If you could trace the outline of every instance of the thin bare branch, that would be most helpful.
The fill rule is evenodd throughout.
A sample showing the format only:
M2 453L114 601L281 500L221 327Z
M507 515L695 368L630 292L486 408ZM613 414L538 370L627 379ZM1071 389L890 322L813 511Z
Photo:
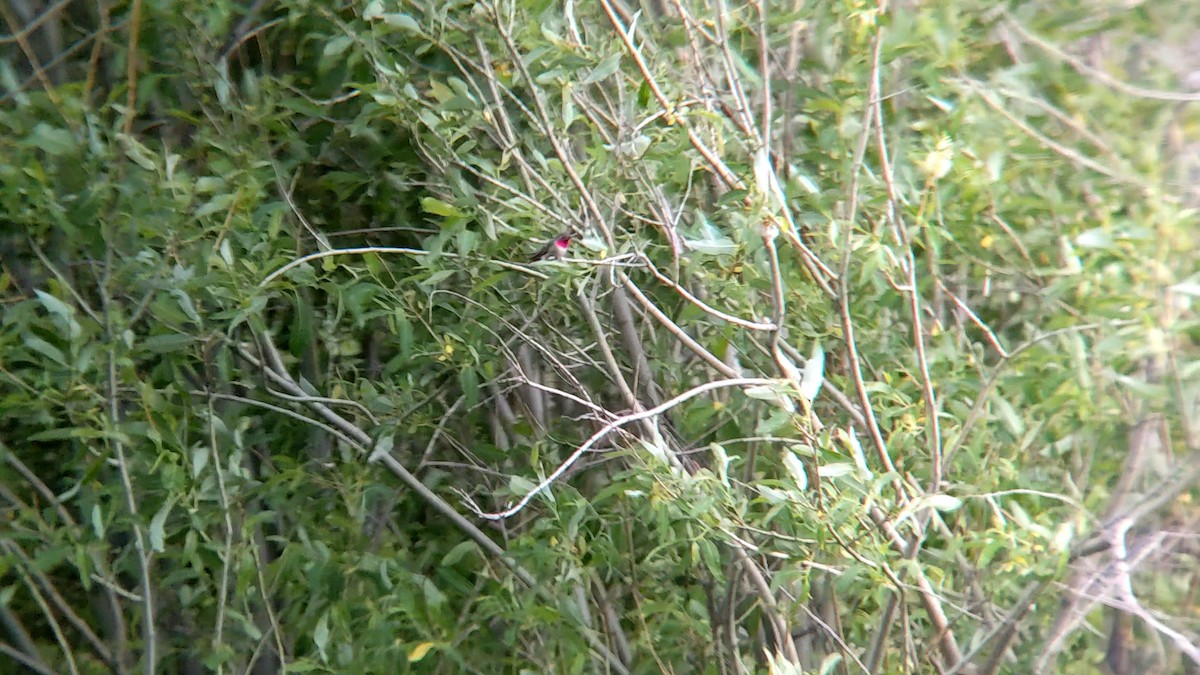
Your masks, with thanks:
M730 387L745 387L757 385L768 385L776 381L763 378L736 378L707 382L691 389L653 408L620 417L607 423L578 447L552 472L523 496L512 506L501 511L490 513L484 512L471 502L467 504L478 516L490 520L499 520L511 517L526 507L531 500L559 479L589 450L600 440L617 429L630 423L655 417L690 399L713 390Z

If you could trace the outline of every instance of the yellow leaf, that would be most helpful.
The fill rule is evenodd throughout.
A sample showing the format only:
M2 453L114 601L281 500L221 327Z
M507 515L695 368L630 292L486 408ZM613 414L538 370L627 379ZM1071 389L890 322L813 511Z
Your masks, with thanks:
M921 168L927 176L930 181L936 181L944 177L952 167L953 151L953 144L949 138L943 136L938 142L935 148L923 159Z
M421 661L436 644L432 642L424 642L413 648L408 654L408 662L411 663Z

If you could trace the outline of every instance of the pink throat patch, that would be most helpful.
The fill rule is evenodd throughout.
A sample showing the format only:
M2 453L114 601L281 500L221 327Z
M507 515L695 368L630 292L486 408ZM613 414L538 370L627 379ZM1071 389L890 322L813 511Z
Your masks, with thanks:
M570 239L565 237L559 237L555 242L555 246L561 249L566 249L570 243Z

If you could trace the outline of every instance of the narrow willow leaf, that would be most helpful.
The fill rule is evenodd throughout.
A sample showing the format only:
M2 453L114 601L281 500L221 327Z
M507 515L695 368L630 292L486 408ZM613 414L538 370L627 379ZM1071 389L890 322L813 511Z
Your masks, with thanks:
M165 523L170 513L178 498L177 496L171 496L159 509L152 518L150 523L148 532L151 546L154 551L160 553L165 552Z
M74 307L51 295L40 290L34 290L41 303L61 327L65 328L70 338L75 339L79 337L82 330L75 318L76 311Z
M823 383L823 373L825 358L825 352L818 341L813 348L813 352L805 364L803 376L800 386L800 395L809 402L815 401Z
M931 494L923 498L928 506L942 512L947 512L957 510L962 504L962 500L956 497L945 494Z
M621 55L620 51L608 56L589 73L582 81L583 84L589 84L600 81L610 76L616 72L620 64Z
M328 656L326 651L329 641L330 634L328 624L328 619L329 615L327 611L320 618L313 632L313 641L319 652L320 656L323 661L328 661Z
M808 485L808 479L806 471L802 461L791 451L785 450L782 454L783 463L785 468L796 483L799 490L806 490Z
M417 645L407 653L407 661L411 663L421 661L436 644L432 642L424 642Z

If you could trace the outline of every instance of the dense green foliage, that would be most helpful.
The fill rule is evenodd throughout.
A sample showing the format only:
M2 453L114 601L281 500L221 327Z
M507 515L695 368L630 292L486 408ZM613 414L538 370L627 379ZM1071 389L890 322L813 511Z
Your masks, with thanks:
M1176 672L1197 667L1197 480L1200 476L1197 172L1200 137L1186 59L1200 11L1186 3L1024 3L1011 11L973 0L933 3L615 3L265 2L19 2L5 9L0 68L0 651L35 672L753 672ZM529 252L566 229L577 233L565 261L522 265Z

